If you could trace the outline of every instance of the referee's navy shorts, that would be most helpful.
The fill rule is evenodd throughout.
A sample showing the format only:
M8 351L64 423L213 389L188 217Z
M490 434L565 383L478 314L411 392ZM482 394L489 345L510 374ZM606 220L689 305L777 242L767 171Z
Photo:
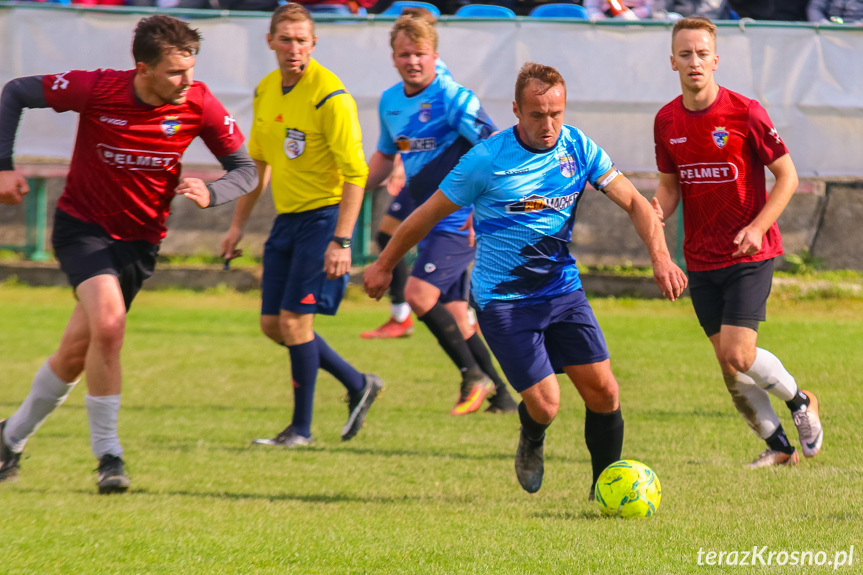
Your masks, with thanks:
M757 331L760 323L766 319L766 303L772 287L774 263L773 259L756 262L745 262L711 271L689 272L689 290L695 312L702 327L708 337L719 333L722 325L726 325L749 328Z
M540 303L526 305L506 302L492 302L482 310L477 309L477 319L485 339L511 384L518 392L522 392L554 373L563 373L563 367L598 363L610 358L602 331L585 296L583 288L568 294Z
M335 205L304 212L280 214L276 217L269 237L264 246L261 315L279 315L281 310L302 314L314 314L335 315L346 290L349 275L330 281L324 269L324 258L326 250L333 237L340 207Z
M467 300L469 291L469 268L474 259L476 248L468 245L468 236L451 232L432 231L417 245L417 258L413 266L411 275L438 288L441 293L439 301L443 303Z
M57 208L55 215L52 240L55 256L59 262L71 285L75 289L86 280L101 275L111 275L118 278L127 312L143 284L154 272L159 246L146 241L124 241L113 238L98 224L82 221Z

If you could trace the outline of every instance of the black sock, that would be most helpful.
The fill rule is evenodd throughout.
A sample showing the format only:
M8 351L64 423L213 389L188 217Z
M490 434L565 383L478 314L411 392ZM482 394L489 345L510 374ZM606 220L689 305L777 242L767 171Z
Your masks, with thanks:
M791 454L794 450L789 441L782 426L780 425L773 434L765 440L770 449L784 453Z
M798 389L798 390L794 397L790 400L785 403L792 412L797 411L806 404L807 407L810 403L810 398Z
M480 369L493 381L497 392L506 391L506 386L494 366L492 358L488 349L479 334L475 332L471 337L466 340L469 348Z
M389 290L390 301L394 304L401 304L405 303L405 286L408 278L409 272L407 264L402 257L392 271L392 279ZM381 252L393 237L385 232L379 231L376 238Z
M535 421L528 413L525 403L523 401L519 403L518 410L519 416L522 426L522 434L529 440L533 442L543 442L545 435L545 431L549 426L551 424L542 424Z
M611 413L598 413L586 408L585 427L585 441L591 456L592 469L593 475L591 487L592 490L601 472L610 464L620 459L622 449L624 433L624 421L619 408Z
M441 346L453 362L463 374L469 371L479 371L480 369L454 318L446 307L438 301L430 310L419 319L424 322L435 336Z

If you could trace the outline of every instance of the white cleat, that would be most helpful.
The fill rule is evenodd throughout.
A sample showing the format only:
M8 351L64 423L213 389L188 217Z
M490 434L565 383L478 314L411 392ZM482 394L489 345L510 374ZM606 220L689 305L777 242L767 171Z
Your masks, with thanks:
M810 458L815 456L820 452L823 441L823 430L819 414L819 404L815 395L811 392L802 389L802 393L806 395L810 400L810 404L792 413L794 423L798 431L802 452L805 457Z

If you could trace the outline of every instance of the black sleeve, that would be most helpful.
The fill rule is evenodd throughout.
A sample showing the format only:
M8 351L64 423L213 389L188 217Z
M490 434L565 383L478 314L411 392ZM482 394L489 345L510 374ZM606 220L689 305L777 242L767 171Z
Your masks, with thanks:
M45 97L42 82L43 75L16 78L7 83L0 96L0 171L14 170L13 157L14 143L22 112L24 108L45 108L49 107Z
M210 203L208 207L212 207L233 201L246 194L255 188L258 182L258 176L255 164L243 146L227 156L217 158L222 166L227 172L223 177L207 185L210 192Z

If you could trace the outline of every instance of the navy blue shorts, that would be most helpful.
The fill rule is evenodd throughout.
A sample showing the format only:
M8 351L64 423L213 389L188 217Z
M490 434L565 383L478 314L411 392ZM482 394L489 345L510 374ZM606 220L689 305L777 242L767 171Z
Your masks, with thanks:
M602 331L594 315L583 290L579 290L542 303L523 305L504 302L492 302L483 310L477 309L477 318L485 340L499 362L511 385L520 393L554 373L563 373L563 367L596 363L610 359Z
M773 259L762 261L741 263L715 270L696 272L689 271L689 290L695 312L706 335L710 337L720 332L722 324L747 328L757 331L760 323L766 319L766 303L772 287L773 271L774 266Z
M397 196L392 201L386 214L400 221L404 221L415 209L416 205L408 190L408 186L404 186Z
M99 224L82 221L57 208L52 233L52 243L55 255L60 264L61 269L66 275L73 289L88 279L101 275L111 275L118 278L126 310L130 309L133 300L141 288L144 281L153 275L159 246L145 241L123 241L112 238Z
M348 274L335 280L328 280L324 268L324 254L333 237L340 207L336 205L305 212L281 214L276 217L269 237L264 246L261 315L279 315L281 310L302 314L316 314L335 315L344 295L348 281Z
M417 257L412 269L411 275L436 287L441 291L439 302L444 303L467 300L469 291L469 275L468 270L475 257L475 247L468 246L468 236L449 232L442 232L432 231L417 245Z

